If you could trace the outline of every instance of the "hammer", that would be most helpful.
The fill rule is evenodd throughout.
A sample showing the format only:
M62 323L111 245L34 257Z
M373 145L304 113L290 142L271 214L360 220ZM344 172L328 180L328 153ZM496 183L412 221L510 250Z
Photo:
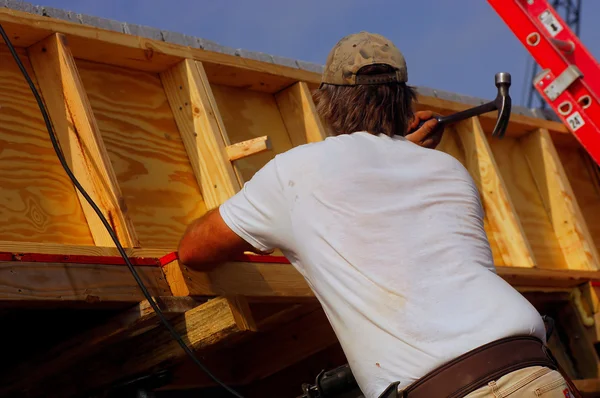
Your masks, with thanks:
M496 110L498 110L498 118L493 131L492 136L497 136L501 139L504 135L510 118L511 108L511 98L509 94L509 88L511 84L511 74L504 72L500 72L495 75L495 84L498 90L497 96L493 101L459 112L445 116L436 116L438 123L434 129L442 128L446 125ZM419 129L427 120L420 122L416 129Z

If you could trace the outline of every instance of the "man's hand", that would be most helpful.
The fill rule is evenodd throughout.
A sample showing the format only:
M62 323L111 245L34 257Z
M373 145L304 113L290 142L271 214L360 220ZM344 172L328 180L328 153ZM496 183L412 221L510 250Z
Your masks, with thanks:
M418 111L414 113L414 118L408 128L409 131L413 131L421 121L426 121L421 127L421 128L405 136L406 139L420 146L431 149L435 149L443 137L444 128L437 126L437 121L434 116L437 116L431 111Z

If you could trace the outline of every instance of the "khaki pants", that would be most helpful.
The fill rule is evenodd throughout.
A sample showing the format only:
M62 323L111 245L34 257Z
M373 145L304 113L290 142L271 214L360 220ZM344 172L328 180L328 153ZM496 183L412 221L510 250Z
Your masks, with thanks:
M560 373L549 368L538 366L533 366L515 371L495 380L465 396L464 398L499 398L503 397L518 398L538 398L572 398L575 396L569 391L567 383Z

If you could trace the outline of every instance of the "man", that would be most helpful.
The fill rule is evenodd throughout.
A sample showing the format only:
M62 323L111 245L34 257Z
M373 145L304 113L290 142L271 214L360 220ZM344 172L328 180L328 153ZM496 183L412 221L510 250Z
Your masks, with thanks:
M512 391L511 397L533 397L537 388L546 397L563 397L567 385L541 348L545 339L544 323L534 307L495 273L490 247L483 226L483 213L477 188L468 172L455 158L434 149L442 137L431 112L413 112L414 92L407 84L407 68L403 55L389 40L379 35L363 32L345 37L330 51L315 102L331 136L321 142L299 146L270 160L234 197L190 225L179 247L180 260L188 266L206 270L243 251L269 252L278 247L307 281L320 302L340 342L365 398L376 398L392 383L399 383L393 389L404 390L412 384L408 397L464 397L497 397ZM420 384L416 382L435 369L476 348L509 336L530 336L534 338L509 342L465 360ZM428 120L421 128L408 135L423 120Z

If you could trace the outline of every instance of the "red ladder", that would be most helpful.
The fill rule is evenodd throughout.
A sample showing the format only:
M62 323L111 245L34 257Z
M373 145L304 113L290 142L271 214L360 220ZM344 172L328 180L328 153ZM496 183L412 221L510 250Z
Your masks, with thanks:
M598 165L600 164L600 66L590 53L547 0L487 0L490 4L525 47L543 70L535 79L533 83L536 89Z

